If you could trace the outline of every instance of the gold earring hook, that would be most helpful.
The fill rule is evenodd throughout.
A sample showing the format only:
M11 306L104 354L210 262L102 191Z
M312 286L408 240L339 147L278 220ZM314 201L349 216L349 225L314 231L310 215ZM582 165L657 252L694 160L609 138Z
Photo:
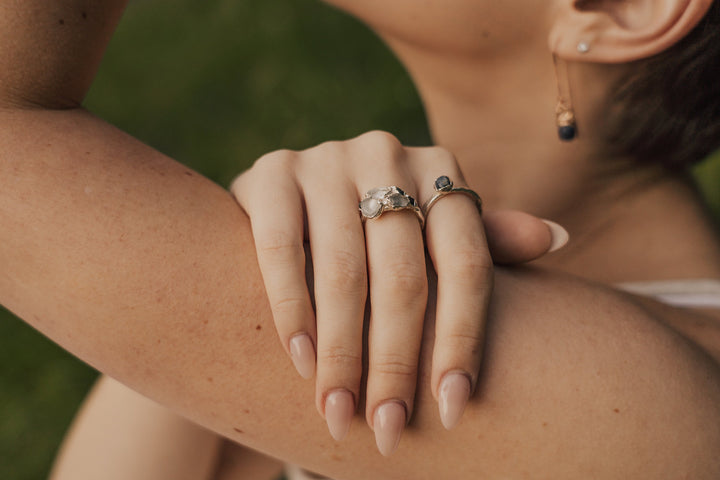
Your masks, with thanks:
M577 137L577 128L576 119L572 103L572 98L568 72L567 63L553 54L553 59L558 89L558 96L556 108L556 122L558 130L558 135L561 141L571 141Z

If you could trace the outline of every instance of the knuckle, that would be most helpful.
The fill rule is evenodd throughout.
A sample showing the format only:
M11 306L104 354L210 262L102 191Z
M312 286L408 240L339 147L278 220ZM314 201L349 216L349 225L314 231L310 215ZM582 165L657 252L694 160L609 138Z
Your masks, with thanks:
M400 141L393 134L383 131L375 130L363 134L355 139L358 143L370 146L382 152L390 152L394 154L398 154L404 151L404 148ZM394 157L398 155L393 155Z
M293 319L301 320L307 310L307 302L305 298L296 296L283 296L278 299L271 302L271 308L274 318L279 321Z
M476 356L482 351L482 337L477 328L462 332L460 331L447 334L440 339L438 339L439 345L443 349L454 352L455 354L464 355Z
M383 276L383 290L387 291L393 296L400 298L408 296L416 298L418 294L427 294L427 275L424 267L414 263L404 262L395 262L386 266Z
M256 246L259 257L270 258L274 261L286 263L294 263L304 261L304 249L302 243L293 235L288 232L282 231L272 231L263 233Z
M448 277L463 282L471 282L475 284L491 284L493 276L494 267L492 259L487 251L479 249L467 249L461 250L453 251L441 269L443 274Z
M377 375L388 375L408 380L415 380L417 373L417 362L402 355L398 354L381 354L371 364L372 371Z
M332 253L327 261L326 275L322 277L335 289L355 295L364 292L367 288L367 276L365 259L353 253L347 251L339 250Z
M323 363L327 366L334 370L345 372L353 370L360 366L362 362L362 356L355 350L346 346L332 345L334 346L321 347L318 351L318 361Z
M315 146L306 151L320 154L320 158L332 158L336 156L344 150L345 142L330 140L332 141L326 141Z
M297 177L301 184L308 188L307 194L321 190L330 185L336 185L347 180L347 165L352 159L347 153L346 143L339 141L327 141L302 152L296 160L296 167Z
M252 195L253 192L257 193L260 188L266 191L269 185L278 185L278 179L286 179L294 170L296 166L297 152L289 150L278 150L266 154L257 159L251 167L236 177L229 188L238 200L242 199L246 202L241 202L244 208L248 206L248 204L257 205L257 201L258 195Z
M457 161L455 156L452 152L445 148L441 146L431 146L427 147L427 151L435 160L442 161L454 167L457 167ZM454 174L457 172L454 170L450 173Z
M258 159L253 166L253 171L266 172L274 172L278 170L286 170L290 168L294 162L298 154L294 151L286 149L281 149L265 154Z

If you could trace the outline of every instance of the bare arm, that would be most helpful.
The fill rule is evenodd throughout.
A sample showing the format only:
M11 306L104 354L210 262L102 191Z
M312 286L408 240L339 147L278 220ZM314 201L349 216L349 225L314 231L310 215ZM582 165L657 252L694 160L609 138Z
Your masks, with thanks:
M255 260L247 220L225 191L80 110L59 111L9 111L0 115L2 144L0 218L2 224L0 293L3 304L50 337L96 367L217 432L274 455L341 477L356 474L398 475L419 470L500 471L526 463L534 468L570 467L565 454L591 465L599 450L615 459L619 469L652 463L664 448L688 452L688 440L696 441L691 465L702 465L703 452L720 441L717 427L708 430L704 418L719 418L718 372L700 354L619 296L549 275L499 273L482 386L457 432L443 432L430 393L425 350L415 417L397 453L388 461L379 459L371 432L358 420L343 444L333 444L312 406L313 386L296 378L274 333ZM646 456L628 455L629 444L642 450Z
M223 439L187 420L103 375L93 388L68 434L49 478L53 480L77 480L103 478L107 480L160 480L164 479L183 480L213 480L222 447Z
M470 478L545 473L552 478L578 478L578 472L604 476L661 478L685 469L691 478L713 478L720 470L716 453L720 447L720 390L718 369L697 350L620 296L573 280L534 272L498 273L481 388L457 430L448 433L441 427L429 390L429 352L424 350L415 415L398 451L390 460L379 457L371 433L358 417L344 443L334 444L313 408L313 386L296 377L275 336L256 262L247 219L226 191L81 110L50 110L68 98L79 101L82 95L31 86L55 84L52 75L44 82L44 67L33 71L34 83L25 77L13 81L14 66L34 60L15 56L16 48L47 51L58 38L31 34L33 25L4 23L3 36L14 34L15 43L2 43L3 68L3 110L0 117L0 302L82 359L150 397L224 435L255 448L339 478ZM17 18L45 2L2 2L6 18ZM112 25L121 7L109 9L104 24ZM88 33L85 44L110 35L102 28L98 34ZM83 2L55 2L74 9Z

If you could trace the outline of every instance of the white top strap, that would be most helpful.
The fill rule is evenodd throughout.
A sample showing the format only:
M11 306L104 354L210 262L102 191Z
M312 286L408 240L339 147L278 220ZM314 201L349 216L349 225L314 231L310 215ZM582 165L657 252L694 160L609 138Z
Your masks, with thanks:
M618 284L617 287L627 292L650 297L673 306L694 308L720 308L720 280L712 279L686 279L684 280L650 281L646 282L631 282Z

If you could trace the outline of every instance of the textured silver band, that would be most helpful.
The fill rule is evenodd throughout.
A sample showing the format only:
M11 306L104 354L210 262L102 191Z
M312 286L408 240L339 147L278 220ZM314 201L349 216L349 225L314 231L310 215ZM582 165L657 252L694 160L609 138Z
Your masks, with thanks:
M446 176L441 176L436 179L434 185L435 193L423 206L423 211L426 219L430 210L440 199L449 194L458 193L468 196L475 202L480 214L482 214L482 201L479 195L474 191L470 189L462 187L455 187L452 181Z
M414 198L406 194L403 190L396 186L373 188L367 192L359 204L359 208L362 220L379 218L384 213L388 211L398 211L409 210L414 212L419 221L422 229L424 228L425 218L422 210Z

